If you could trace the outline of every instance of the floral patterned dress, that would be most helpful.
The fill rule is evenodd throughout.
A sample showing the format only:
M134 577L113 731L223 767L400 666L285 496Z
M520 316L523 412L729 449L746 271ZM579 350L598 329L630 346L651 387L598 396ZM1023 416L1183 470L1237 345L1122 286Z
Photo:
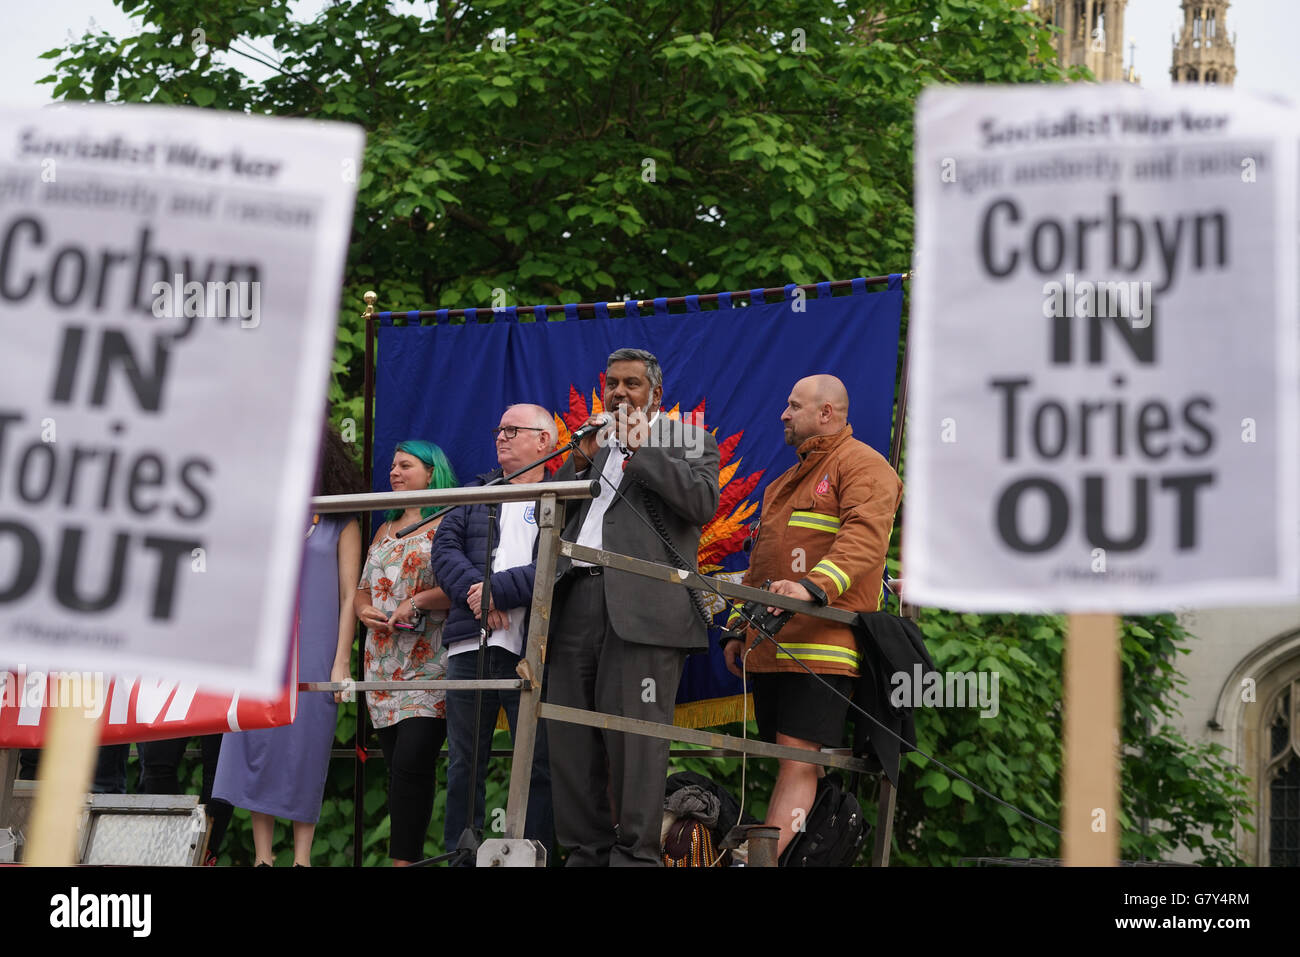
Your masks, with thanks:
M391 680L438 680L446 677L446 651L442 646L442 632L446 611L429 611L424 614L423 630L395 629L385 636L367 628L364 658L364 676L366 681ZM391 616L401 601L417 592L436 586L430 562L431 546L437 523L422 534L414 534L402 539L392 538L387 527L383 538L371 546L358 588L369 588L372 606ZM388 727L408 717L445 718L445 691L369 691L366 695L371 721L376 728Z

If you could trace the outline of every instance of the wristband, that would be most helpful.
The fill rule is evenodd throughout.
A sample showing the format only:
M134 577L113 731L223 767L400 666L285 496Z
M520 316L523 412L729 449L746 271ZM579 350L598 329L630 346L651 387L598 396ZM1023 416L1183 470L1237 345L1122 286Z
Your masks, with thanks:
M829 603L827 593L813 583L809 578L801 578L798 583L804 587L809 593L815 603L821 606L825 606Z
M741 641L743 646L745 639L744 634L732 631L724 630L719 634L719 647L725 652L726 645L733 640Z

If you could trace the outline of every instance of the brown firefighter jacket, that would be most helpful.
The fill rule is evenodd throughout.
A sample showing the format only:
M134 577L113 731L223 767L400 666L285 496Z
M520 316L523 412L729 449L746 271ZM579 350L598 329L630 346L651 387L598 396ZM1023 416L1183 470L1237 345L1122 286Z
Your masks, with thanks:
M769 485L764 497L760 528L743 583L761 588L766 580L808 581L824 593L830 606L856 612L872 612L878 608L887 549L902 490L901 481L883 456L852 436L852 427L847 425L837 433L811 437L798 447L799 462ZM748 656L747 669L752 672L804 672L789 655L794 654L816 673L857 676L861 656L851 627L797 614L780 630L775 639L790 653L779 651L771 641L760 642ZM739 632L744 621L734 610L727 626ZM753 628L746 635L746 648L755 643Z

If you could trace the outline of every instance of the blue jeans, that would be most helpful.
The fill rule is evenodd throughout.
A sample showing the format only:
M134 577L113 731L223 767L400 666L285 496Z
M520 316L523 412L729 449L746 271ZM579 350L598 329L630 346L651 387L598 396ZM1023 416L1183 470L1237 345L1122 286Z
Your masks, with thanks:
M446 697L448 748L448 776L444 835L447 851L454 849L467 825L467 783L469 778L475 719L474 711L475 691L448 691ZM538 722L534 752L524 837L544 843L549 858L553 850L553 817L549 760L545 722ZM519 691L484 690L482 699L473 826L481 834L483 826L487 766L499 708L504 708L514 738L518 719ZM490 646L486 650L485 678L518 678L515 669L520 657L504 649ZM477 679L479 651L450 655L447 674L449 680Z

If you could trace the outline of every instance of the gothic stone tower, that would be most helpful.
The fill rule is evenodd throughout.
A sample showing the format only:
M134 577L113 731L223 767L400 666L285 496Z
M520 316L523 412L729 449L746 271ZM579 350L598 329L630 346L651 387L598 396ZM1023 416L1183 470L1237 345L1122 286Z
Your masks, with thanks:
M1184 19L1180 34L1174 39L1171 75L1173 83L1232 86L1235 77L1235 34L1230 40L1225 22L1229 0L1181 0Z
M1137 77L1126 75L1124 67L1124 17L1127 0L1033 0L1031 8L1046 24L1060 31L1054 38L1061 67L1087 66L1100 82L1122 81L1135 82Z

